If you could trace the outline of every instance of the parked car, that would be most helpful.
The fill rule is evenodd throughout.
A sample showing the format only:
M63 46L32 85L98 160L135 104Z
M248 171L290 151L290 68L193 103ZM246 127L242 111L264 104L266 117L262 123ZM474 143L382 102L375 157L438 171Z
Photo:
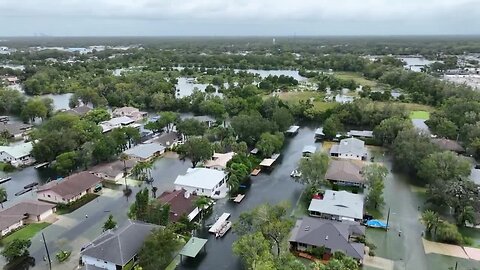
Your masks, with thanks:
M296 178L301 177L302 173L301 175L301 172L296 169L295 170L294 169L290 175L291 177Z
M102 189L102 185L101 184L97 184L94 189L93 191L95 192L95 193L100 191Z

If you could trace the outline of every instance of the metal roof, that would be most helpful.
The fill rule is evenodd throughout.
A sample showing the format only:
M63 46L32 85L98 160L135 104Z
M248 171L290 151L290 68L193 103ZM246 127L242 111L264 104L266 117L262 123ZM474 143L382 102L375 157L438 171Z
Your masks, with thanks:
M332 153L347 154L351 154L361 156L365 155L367 152L365 147L365 143L361 140L354 138L350 138L346 139L342 139L338 145L333 145L330 151L331 155Z
M139 144L131 148L124 151L125 154L143 159L147 159L159 152L163 152L166 148L164 146L159 144L160 143L147 143L145 144Z
M24 143L10 146L0 146L0 152L4 152L17 159L30 155L31 152L33 148L33 146L32 142L26 142L28 143Z
M308 209L308 211L312 211L331 215L349 218L359 219L363 219L363 213L364 199L363 195L350 193L346 191L338 191L326 190L323 199L312 199Z
M181 175L177 176L174 184L176 185L193 187L197 188L206 189L212 189L220 182L226 177L227 173L223 171L205 168L190 168L185 175Z
M195 257L205 245L206 244L208 240L206 239L199 238L195 237L192 237L186 244L182 249L179 254L182 255L190 257Z

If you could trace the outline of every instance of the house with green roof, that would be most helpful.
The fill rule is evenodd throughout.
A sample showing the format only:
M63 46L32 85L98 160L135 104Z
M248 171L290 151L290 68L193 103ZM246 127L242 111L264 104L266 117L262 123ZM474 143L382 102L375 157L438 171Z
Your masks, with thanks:
M0 146L0 161L2 162L9 163L16 167L24 166L33 164L35 161L31 154L33 147L32 141L26 143L22 143L9 146Z

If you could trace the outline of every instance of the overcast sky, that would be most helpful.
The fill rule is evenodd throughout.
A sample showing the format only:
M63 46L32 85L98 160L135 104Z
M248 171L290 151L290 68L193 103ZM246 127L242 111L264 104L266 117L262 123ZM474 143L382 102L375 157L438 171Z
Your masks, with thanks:
M58 36L121 36L126 35L149 36L167 36L270 35L367 35L480 34L480 0L0 0L0 36L30 36L40 34Z

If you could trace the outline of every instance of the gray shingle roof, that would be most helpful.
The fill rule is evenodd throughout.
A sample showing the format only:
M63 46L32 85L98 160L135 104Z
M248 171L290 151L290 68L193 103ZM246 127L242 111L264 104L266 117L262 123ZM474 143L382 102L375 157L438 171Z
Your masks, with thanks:
M51 190L66 199L70 199L80 194L88 189L93 187L103 180L89 172L82 172L71 175L66 178L59 180L52 181L38 188L37 192L43 192L41 191Z
M332 253L336 251L342 251L347 255L357 259L362 260L364 256L364 244L354 242L350 240L350 236L359 236L365 234L365 228L360 225L359 223L346 221L342 222L333 221L309 217L305 217L297 221L291 235L289 242L301 243L319 247L324 246L330 249Z
M20 123L9 123L5 124L0 124L0 133L2 133L6 131L12 136L14 136L18 134L21 134L32 128L32 125Z
M166 148L164 146L159 144L160 143L148 143L144 144L139 144L123 152L129 156L134 157L135 157L143 159L147 159L159 152L163 152Z
M325 177L328 180L343 181L348 182L359 183L363 183L365 182L360 172L364 166L362 162L353 160L340 160L332 159L329 164Z
M126 225L125 225L120 228L106 231L96 239L91 242L80 254L88 256L104 261L108 261L117 265L123 266L129 262L140 250L147 236L151 234L152 230L159 227L158 225L128 220Z
M366 154L366 152L365 143L361 140L354 138L347 138L349 139L345 139L341 140L339 144L337 145L332 146L330 153L349 154L357 155L362 156Z

